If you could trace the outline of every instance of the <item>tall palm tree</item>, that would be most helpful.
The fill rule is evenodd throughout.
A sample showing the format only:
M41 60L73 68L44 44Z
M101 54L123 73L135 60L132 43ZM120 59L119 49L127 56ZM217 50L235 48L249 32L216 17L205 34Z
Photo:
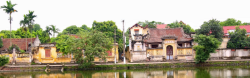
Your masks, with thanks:
M53 33L53 37L55 37L55 33L59 33L60 30L58 28L57 29L55 25L50 25L51 30Z
M21 25L23 30L24 29L26 33L25 35L26 39L26 52L27 50L27 32L28 28L27 30L28 27L25 25L28 25L29 21L27 16L25 15L24 14L24 19L20 21L20 27Z
M29 20L28 25L29 30L30 28L31 34L31 47L32 45L32 32L34 21L35 21L34 18L38 16L32 14L34 14L34 11L29 11L29 14L25 15L28 17L28 22Z
M3 9L6 13L10 15L9 19L10 21L10 45L12 45L11 38L11 22L12 20L11 15L13 12L17 12L18 11L14 9L14 6L18 5L16 4L12 4L11 1L6 1L7 5L8 6L4 5L0 7L3 8Z
M52 35L50 31L53 30L48 26L47 25L45 31L48 35Z

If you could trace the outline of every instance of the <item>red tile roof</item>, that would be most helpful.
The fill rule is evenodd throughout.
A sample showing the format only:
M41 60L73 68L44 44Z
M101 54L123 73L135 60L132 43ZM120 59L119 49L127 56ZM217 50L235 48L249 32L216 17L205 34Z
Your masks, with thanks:
M12 43L12 44L16 44L20 49L25 50L26 50L26 38L19 38L21 39L13 38L15 39L11 39ZM4 50L9 48L10 44L10 39L8 38L4 38L6 39L2 39L3 43L3 47L1 48L0 49L0 50ZM29 38L27 38L27 47L28 49L28 45L31 41L31 39ZM36 38L32 38L32 42L33 44Z
M223 30L224 34L227 34L228 32L228 30L234 30L236 26L223 26ZM246 29L247 33L250 33L250 25L247 25L243 26L239 26L242 30L243 28Z
M183 28L174 28L162 29L150 28L149 30L149 34L148 38L149 37L148 39L144 39L145 42L151 43L158 42L162 42L162 39L160 39L166 36L173 36L177 37L177 41L189 41L193 39L188 35L184 33Z
M158 29L162 29L166 28L167 24L157 24L156 27Z
M138 24L137 24L133 25L133 26L128 29L130 29L137 26L143 28L143 29L148 28L148 25L147 25L144 27L143 27Z

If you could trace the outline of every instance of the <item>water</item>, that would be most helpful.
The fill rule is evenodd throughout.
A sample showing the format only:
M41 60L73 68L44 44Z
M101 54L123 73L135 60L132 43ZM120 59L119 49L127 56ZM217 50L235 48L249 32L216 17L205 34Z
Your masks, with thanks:
M58 72L60 71L54 72L48 72L48 73L40 71L41 72L0 72L0 78L250 78L250 67L246 66L240 67L230 66L232 67L219 67L193 68L195 67L187 68L176 68L172 69L172 68L145 69L141 69L121 70L108 70L88 71L72 71Z

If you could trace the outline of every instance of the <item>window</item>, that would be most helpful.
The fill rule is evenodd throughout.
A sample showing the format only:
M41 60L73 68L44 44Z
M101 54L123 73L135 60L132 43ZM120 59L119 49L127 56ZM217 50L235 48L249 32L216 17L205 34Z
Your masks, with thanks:
M152 45L152 48L157 48L159 46L157 45Z
M135 33L136 35L139 34L139 30L135 30Z

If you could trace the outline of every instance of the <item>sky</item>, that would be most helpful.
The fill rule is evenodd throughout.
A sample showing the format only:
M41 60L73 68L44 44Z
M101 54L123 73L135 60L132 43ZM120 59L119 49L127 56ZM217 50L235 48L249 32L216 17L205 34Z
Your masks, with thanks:
M74 25L79 27L85 24L89 27L91 27L94 20L98 22L108 21L111 20L115 22L119 29L123 30L123 25L122 20L124 20L125 32L128 27L134 26L133 25L140 21L146 21L144 20L162 22L168 24L178 20L190 25L192 28L197 29L202 25L204 21L207 21L211 19L216 19L222 21L226 20L228 18L234 18L243 22L250 22L250 13L249 0L11 0L13 3L18 4L14 7L18 12L12 14L13 19L12 24L12 30L17 30L20 26L19 22L23 19L23 15L28 13L29 10L34 11L34 14L38 16L35 19L35 23L39 24L44 30L46 26L54 25L62 31L64 29L69 26ZM2 10L4 9L0 9L0 30L9 30L10 28L9 19L8 21L9 15ZM0 6L6 5L6 0L0 0Z

